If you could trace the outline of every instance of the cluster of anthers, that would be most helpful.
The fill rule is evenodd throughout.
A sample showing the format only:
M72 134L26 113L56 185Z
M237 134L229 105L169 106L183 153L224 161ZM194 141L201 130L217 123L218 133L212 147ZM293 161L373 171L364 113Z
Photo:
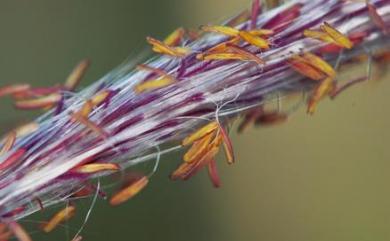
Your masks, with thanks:
M27 84L10 85L0 88L0 96L11 95L15 100L15 106L20 109L37 109L52 110L43 118L15 129L5 136L0 153L0 240L7 240L13 235L21 241L31 241L28 233L15 221L29 214L53 204L66 201L68 205L40 227L45 232L49 232L76 213L75 200L82 197L95 196L107 197L98 184L94 185L88 181L120 171L141 161L155 157L159 158L164 152L142 156L134 162L116 161L129 156L129 152L139 149L144 151L152 147L144 144L152 139L153 147L182 138L181 144L174 149L189 147L183 158L183 162L170 176L172 180L187 180L206 167L211 181L215 187L221 186L215 159L222 145L229 165L234 163L233 147L226 128L234 115L243 114L243 119L239 127L240 132L255 124L265 125L285 122L289 116L286 112L267 110L265 106L267 94L278 93L283 89L284 93L310 92L306 112L313 114L318 103L327 96L334 97L350 86L366 79L369 75L340 85L336 78L337 72L333 64L340 65L340 56L355 46L388 34L389 10L385 0L366 1L365 6L351 1L295 1L269 11L257 0L253 0L252 11L245 11L220 26L208 25L200 27L200 31L187 31L182 28L177 29L163 41L148 37L147 41L161 58L141 65L128 75L118 70L115 77L109 75L99 83L80 93L80 97L67 98L67 94L75 90L89 65L89 61L82 61L73 71L63 85L45 88L34 88ZM109 198L110 205L118 205L132 198L146 186L152 174L145 175L130 173L124 186ZM354 21L354 15L363 27L344 35L335 26L347 21ZM377 62L388 61L390 54L386 49L362 54ZM56 123L60 128L46 132L42 130L48 115L52 117L50 124ZM53 161L51 155L65 156L60 165L64 165L61 170L49 165ZM299 18L316 8L324 9L324 15L308 16L312 21ZM344 63L361 61L362 53L358 51ZM161 105L148 114L137 107L148 108L158 103L170 103ZM176 109L181 109L175 116L160 120L164 111L175 113ZM33 179L43 174L46 167L50 173L46 180ZM55 137L61 138L49 146L47 140ZM299 51L292 51L291 43L298 44ZM217 108L209 104L219 102L225 102ZM267 82L261 80L273 77L278 80ZM75 235L74 240L81 240L80 231ZM33 182L23 181L29 174ZM195 126L200 127L193 132L188 129ZM227 109L222 108L230 104L236 105ZM370 19L367 24L363 14ZM148 119L151 124L141 124ZM331 19L334 14L340 15L335 19ZM381 15L376 7L383 9ZM136 140L140 143L128 145ZM332 23L325 21L328 16ZM136 131L128 131L131 126ZM134 102L133 95L139 98Z

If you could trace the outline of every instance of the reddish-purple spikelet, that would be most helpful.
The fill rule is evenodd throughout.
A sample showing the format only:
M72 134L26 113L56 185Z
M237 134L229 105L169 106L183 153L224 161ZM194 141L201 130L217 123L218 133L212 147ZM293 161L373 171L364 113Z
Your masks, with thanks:
M17 163L21 160L23 156L26 152L26 150L24 149L19 149L13 153L12 154L8 156L8 158L4 160L4 161L0 163L0 171L3 171L16 163Z
M251 23L250 28L251 30L256 28L257 24L257 20L259 15L262 11L261 9L261 5L260 0L253 0L252 5L251 19Z
M268 29L272 29L276 32L279 32L288 27L294 19L295 20L300 14L300 9L302 8L302 4L297 3L293 5L289 8L284 11L281 12L267 22L262 28Z

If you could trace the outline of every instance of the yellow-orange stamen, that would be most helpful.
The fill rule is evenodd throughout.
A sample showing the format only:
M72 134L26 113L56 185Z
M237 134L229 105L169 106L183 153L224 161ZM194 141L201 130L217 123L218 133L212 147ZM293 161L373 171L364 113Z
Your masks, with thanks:
M73 70L70 74L66 80L64 84L64 88L68 90L74 90L77 86L81 80L84 75L90 64L90 61L88 60L82 60Z
M252 60L248 58L248 56L243 55L239 53L226 52L224 53L213 53L202 55L197 56L198 59L203 60L238 60L244 61L248 61Z
M183 28L179 28L174 31L168 36L165 38L164 43L169 46L177 46L181 41L185 33L185 30Z
M107 133L101 128L96 124L87 118L76 112L77 113L72 113L71 116L74 121L77 121L86 127L93 132L97 133L100 136L104 139L105 139L108 137L108 133Z
M75 169L74 171L78 173L86 174L90 174L105 171L115 171L119 170L119 165L115 163L92 163L90 164L86 164L76 168Z
M95 95L90 99L85 102L80 110L79 112L78 110L79 115L84 116L82 117L88 118L88 117L94 108L100 105L107 99L110 94L110 92L108 91L101 91Z
M353 46L353 44L351 40L346 36L341 33L327 22L323 22L325 23L322 26L321 24L321 29L331 37L334 41L337 44L348 49L351 49Z
M332 66L331 66L325 61L321 58L315 55L308 52L303 54L303 58L312 66L326 74L327 76L335 78L336 73Z
M30 236L22 226L16 222L12 222L8 224L8 225L10 229L16 238L20 241L32 241L31 237Z
M161 88L171 85L175 81L171 78L160 78L162 79L151 80L141 83L135 86L135 92L140 93L144 92Z
M3 146L1 150L0 151L0 156L4 155L6 153L10 150L11 150L15 142L17 135L18 134L14 131L11 131L5 138L3 142Z
M219 125L217 122L213 121L194 132L188 136L184 139L183 138L182 145L185 146L186 146L193 143L194 141L198 140L208 134L216 130L219 126Z
M24 100L16 101L15 104L16 107L22 109L44 109L50 107L51 107L56 104L61 100L61 95L59 94L52 94L50 95L33 99Z
M59 224L68 220L74 216L76 210L75 206L71 205L69 205L55 214L49 221L42 226L43 231L47 233L48 233L55 229Z
M141 64L136 67L140 70L144 70L149 71L157 75L165 78L174 80L174 78L166 72L165 71L158 68L156 68L143 64Z
M274 31L270 29L256 29L254 30L250 30L249 33L255 36L269 36L275 33L274 32Z
M232 27L226 26L216 26L204 25L206 26L201 26L201 30L207 32L212 32L221 34L234 37L239 35L240 31Z
M328 94L331 93L334 88L334 81L330 76L322 81L314 91L309 101L307 110L308 114L314 114L317 105L320 100Z
M335 42L328 34L321 31L309 30L303 30L305 31L303 33L305 37L316 39L324 42L331 43L335 43Z
M269 49L270 46L268 40L265 39L252 34L249 32L244 31L240 31L239 36L245 41L259 48L264 49Z
M322 72L313 67L309 64L307 62L305 59L297 55L296 55L294 56L293 56L289 59L287 61L292 68L299 73L311 79L318 81L318 80L322 80L325 76Z
M261 58L254 54L242 48L240 48L234 45L228 45L229 49L235 52L244 56L246 56L246 59L253 61L260 65L265 63Z
M36 122L32 122L18 127L15 130L17 138L18 137L20 137L28 135L34 132L39 129L39 124Z
M178 47L172 47L165 44L158 40L151 37L147 37L147 42L153 46L153 51L157 52L158 53L167 55L175 57L183 57L187 55L190 51L186 48Z
M148 183L149 182L148 177L144 176L143 176L132 182L129 185L118 192L114 194L110 200L110 204L114 206L118 205L130 199L140 192Z
M11 85L5 86L0 88L0 97L7 95L19 94L27 91L31 88L30 85L26 84L19 84L17 85Z
M205 153L209 147L212 141L212 139L214 135L215 134L211 132L198 140L194 142L190 149L187 151L183 157L184 161L189 163L199 159L199 157Z
M220 147L213 145L208 151L197 160L193 162L189 163L185 162L180 165L171 175L170 178L173 180L181 179L186 180L193 176L194 175L204 166L208 164L208 162L212 160L218 152Z

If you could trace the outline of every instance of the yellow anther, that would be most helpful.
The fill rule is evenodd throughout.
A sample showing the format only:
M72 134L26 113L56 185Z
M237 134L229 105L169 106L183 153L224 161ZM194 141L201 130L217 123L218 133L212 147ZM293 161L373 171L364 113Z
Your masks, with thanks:
M167 36L163 42L167 45L170 46L177 46L181 41L185 33L185 30L183 28L179 28L174 31L168 36Z
M160 78L162 79L153 80L149 80L145 82L139 84L135 86L135 92L140 93L144 92L161 88L168 86L175 82L172 78Z
M269 49L269 44L268 40L265 39L252 34L250 32L242 31L239 34L240 37L245 41L259 48L264 49Z
M337 44L348 49L351 49L353 46L353 44L351 40L346 36L341 33L336 29L326 22L325 21L323 25L321 25L321 29L329 35L334 41Z
M328 76L334 78L336 74L336 73L332 66L331 66L325 61L321 58L315 55L308 52L303 54L303 58L307 61L307 63L326 74Z
M330 93L331 93L334 88L334 81L330 76L322 81L314 91L309 101L307 110L308 114L314 114L317 105L320 100L324 97Z
M183 57L187 55L190 51L189 49L180 47L172 47L165 44L160 41L150 37L148 37L147 40L147 42L153 46L152 50L158 53L167 55L175 57Z
M219 126L219 125L217 122L213 121L199 129L185 138L182 142L182 145L185 146L192 144L193 142L198 140L210 133L216 130Z
M305 31L303 33L305 37L316 39L324 42L331 43L335 43L335 42L328 34L321 31L309 30L303 30Z
M212 32L221 34L234 37L239 35L240 31L234 28L226 26L214 26L204 25L206 26L202 26L201 29L202 30L206 32Z

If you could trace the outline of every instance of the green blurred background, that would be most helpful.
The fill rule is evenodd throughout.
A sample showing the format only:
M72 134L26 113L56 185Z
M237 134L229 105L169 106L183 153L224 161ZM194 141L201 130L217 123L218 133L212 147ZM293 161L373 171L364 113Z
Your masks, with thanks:
M287 124L271 128L255 129L244 135L233 137L238 163L230 168L221 159L219 166L224 187L218 190L213 189L205 172L185 183L171 182L167 177L179 161L177 156L166 157L147 189L131 201L121 206L113 208L103 201L98 202L83 233L85 240L93 241L106 240L212 241L264 240L271 241L352 241L369 240L384 241L390 239L390 191L388 187L390 166L389 162L390 116L388 105L390 96L388 76L373 84L365 83L353 88L334 101L324 101L314 117L307 116L301 108ZM92 60L92 66L86 77L84 84L94 81L128 57L137 54L146 47L145 36L150 35L160 39L178 26L193 27L212 22L217 22L248 6L250 0L163 0L113 0L109 1L81 0L54 1L44 0L1 0L0 5L0 84L26 82L44 86L62 82L68 73L79 60L86 57ZM55 209L28 218L22 222L28 226L35 240L69 240L78 229L91 200L87 200L80 205L77 219L49 235L42 234L37 227L37 222L47 219ZM0 120L2 133L38 114L13 110L11 100L2 98Z

